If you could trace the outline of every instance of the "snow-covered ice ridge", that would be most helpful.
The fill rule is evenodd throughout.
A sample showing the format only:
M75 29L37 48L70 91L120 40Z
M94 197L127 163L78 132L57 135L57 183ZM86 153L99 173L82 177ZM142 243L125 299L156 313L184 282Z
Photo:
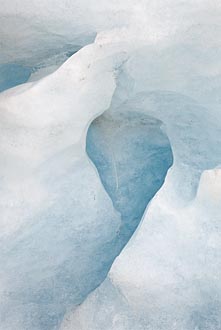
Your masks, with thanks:
M42 0L38 2L31 0L1 1L0 12L0 193L0 330L221 330L221 109L221 27L220 23L221 5L218 1L198 0L102 1L95 3L85 0Z

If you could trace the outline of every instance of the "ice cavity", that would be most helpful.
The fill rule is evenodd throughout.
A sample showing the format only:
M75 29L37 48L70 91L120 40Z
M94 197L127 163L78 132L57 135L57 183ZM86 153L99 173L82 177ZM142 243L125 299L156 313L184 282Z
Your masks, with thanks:
M139 223L149 202L162 185L168 169L172 164L172 153L169 141L166 135L162 130L162 122L144 114L140 114L136 112L128 111L128 108L122 105L114 112L109 111L95 120L89 128L87 139L87 153L97 168L104 186L112 200L114 208L121 214L122 223L119 236L122 246L127 242Z

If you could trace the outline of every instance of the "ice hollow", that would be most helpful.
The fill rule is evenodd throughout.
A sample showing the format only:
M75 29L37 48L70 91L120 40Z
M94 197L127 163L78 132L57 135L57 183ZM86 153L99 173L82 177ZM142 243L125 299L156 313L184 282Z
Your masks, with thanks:
M88 131L87 142L87 153L97 168L103 184L105 188L112 200L114 208L121 214L122 225L119 234L122 246L127 242L139 223L149 202L162 185L168 169L172 164L172 153L169 141L165 133L162 129L162 122L147 115L134 112L127 111L127 108L122 106L116 111L107 113L94 120Z

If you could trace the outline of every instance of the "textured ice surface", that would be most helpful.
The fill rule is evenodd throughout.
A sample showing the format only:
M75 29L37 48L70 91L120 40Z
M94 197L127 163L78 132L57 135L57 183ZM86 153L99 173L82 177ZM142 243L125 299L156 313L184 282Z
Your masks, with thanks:
M54 329L87 330L221 330L220 248L221 160L220 79L221 75L220 58L220 4L216 1L140 0L102 1L98 6L85 0L66 1L62 0L24 1L13 0L0 5L1 67L0 89L3 90L29 80L27 84L0 93L0 330L50 330ZM132 239L115 261L106 279L107 274L114 260L138 225L146 208L145 216ZM82 47L79 52L66 61L76 51ZM83 47L94 40L93 44Z

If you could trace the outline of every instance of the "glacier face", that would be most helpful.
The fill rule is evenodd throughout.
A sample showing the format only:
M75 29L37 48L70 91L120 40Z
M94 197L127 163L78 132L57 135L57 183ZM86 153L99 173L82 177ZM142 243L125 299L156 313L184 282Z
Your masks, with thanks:
M26 84L8 90L0 94L0 124L1 128L0 151L0 213L0 330L48 330L53 329L86 330L172 330L219 330L221 322L220 252L221 154L220 87L220 4L216 2L187 0L179 2L171 0L145 1L123 0L109 2L105 0L97 6L87 1L44 0L39 3L24 0L21 6L17 0L1 4L0 15L1 24L0 89L4 90L29 80ZM121 253L136 228L136 233ZM143 222L137 227L144 212Z

